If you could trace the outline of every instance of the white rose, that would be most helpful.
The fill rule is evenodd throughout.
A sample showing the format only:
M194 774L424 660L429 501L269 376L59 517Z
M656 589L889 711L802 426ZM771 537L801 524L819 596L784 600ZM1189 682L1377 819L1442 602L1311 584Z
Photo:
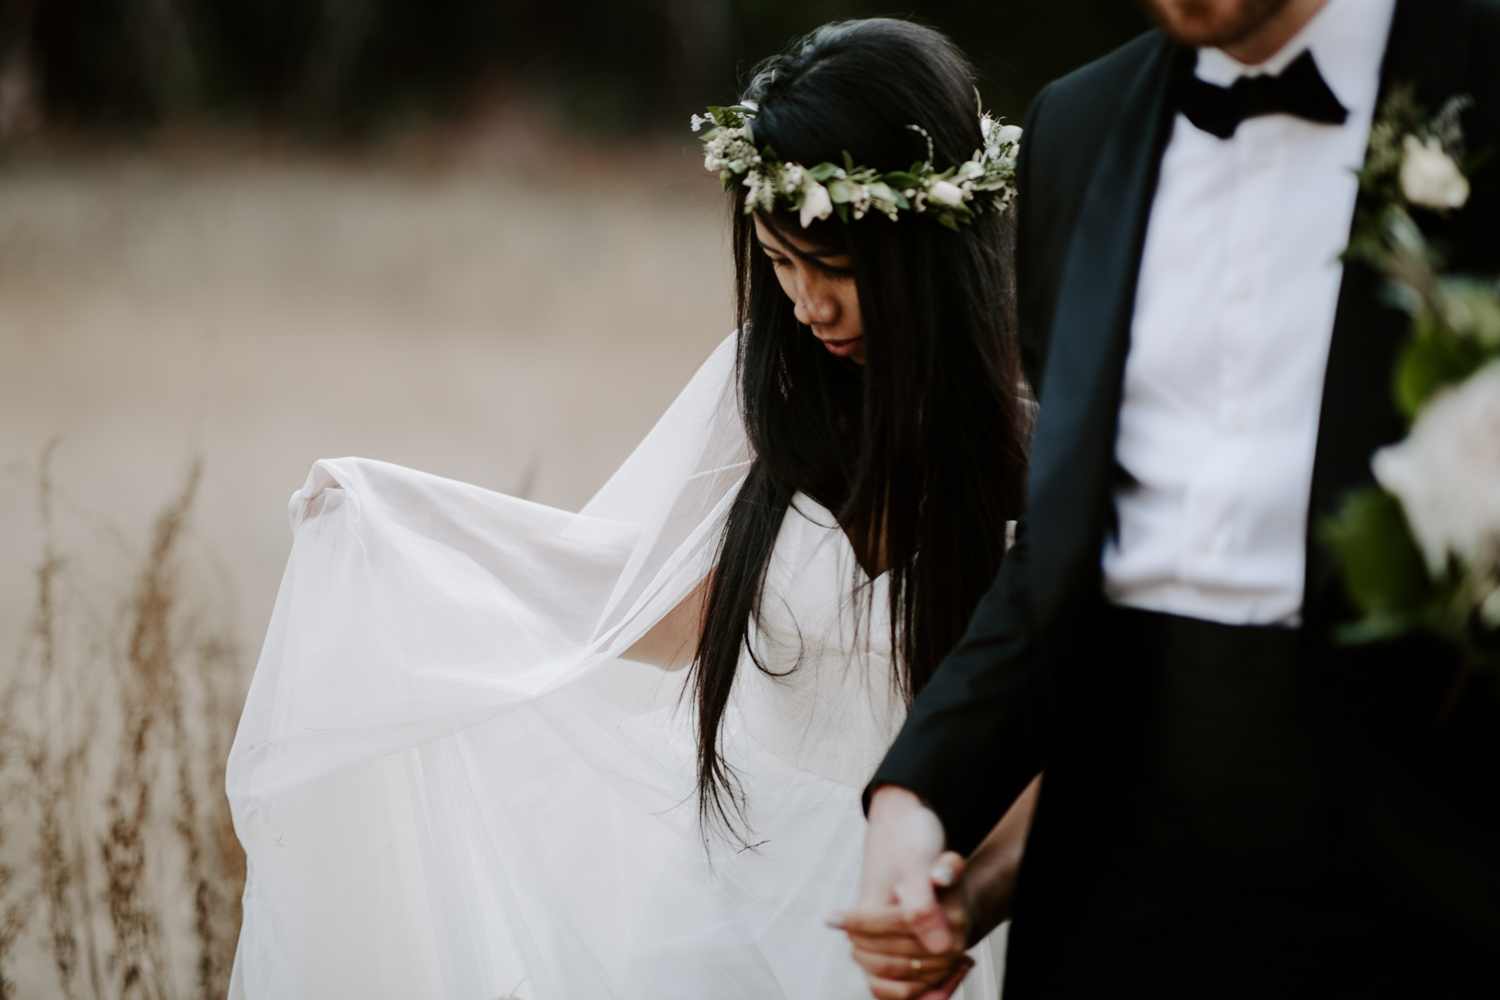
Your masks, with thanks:
M1483 559L1492 546L1500 542L1500 362L1492 362L1459 386L1440 392L1422 411L1406 441L1377 451L1371 466L1380 485L1400 499L1416 539L1434 576L1443 572L1450 552L1471 565Z
M961 188L947 181L938 180L932 183L927 192L929 200L942 204L954 207L960 207L964 202L964 193Z
M1479 610L1481 620L1485 626L1491 629L1500 629L1500 587L1491 592L1481 604Z
M1435 209L1454 209L1462 207L1469 197L1470 185L1454 161L1444 150L1437 138L1428 138L1425 143L1409 133L1404 140L1404 155L1400 173L1400 182L1405 195L1411 203Z
M803 189L803 199L800 210L800 220L802 228L807 228L814 219L827 219L833 211L833 204L828 190L821 184L809 178Z

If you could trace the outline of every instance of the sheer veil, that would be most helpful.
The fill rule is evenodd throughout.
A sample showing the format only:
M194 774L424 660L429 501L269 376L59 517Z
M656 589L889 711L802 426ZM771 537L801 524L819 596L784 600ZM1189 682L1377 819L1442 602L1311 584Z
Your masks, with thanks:
M577 515L378 461L354 458L318 461L289 505L295 541L231 755L227 783L240 835L251 833L262 809L279 795L316 778L430 741L523 705L618 656L682 600L706 573L725 513L750 461L732 384L734 337L719 345L636 451Z
M581 512L574 514L380 462L356 458L319 461L290 503L294 543L228 765L226 782L238 834L249 855L245 926L235 972L236 996L359 995L347 980L319 995L296 971L302 939L329 946L318 919L341 919L374 887L376 907L406 879L441 885L432 873L456 866L427 826L444 811L437 800L467 783L452 735L476 731L514 745L488 766L533 757L561 739L572 764L553 774L545 765L520 782L583 780L576 761L592 761L591 774L614 786L614 804L636 818L685 824L683 770L691 761L662 747L659 723L646 738L628 738L649 717L637 692L611 700L595 686L571 684L611 663L700 582L711 563L724 516L750 462L734 384L735 337L717 348L639 447ZM427 917L393 920L362 915L335 944L380 968L394 961L382 944L408 951L455 910L448 898ZM434 959L430 969L411 969L412 996L471 994L436 989L431 970L477 964ZM633 675L654 674L657 687L673 688L678 680L638 667ZM379 995L399 995L389 978L380 978ZM558 693L581 705L557 712ZM506 727L494 723L519 712L525 717ZM587 827L610 818L596 815L578 820ZM502 936L525 938L523 925Z

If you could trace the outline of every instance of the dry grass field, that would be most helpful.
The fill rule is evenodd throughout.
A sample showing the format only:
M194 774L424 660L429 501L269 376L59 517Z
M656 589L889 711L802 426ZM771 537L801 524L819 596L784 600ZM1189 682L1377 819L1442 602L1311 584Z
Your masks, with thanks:
M473 158L425 165L411 158L119 151L28 155L0 164L0 831L0 998L216 998L225 995L243 866L222 795L223 761L290 542L285 502L317 457L364 454L575 509L602 483L730 326L722 202L692 150L637 155L615 170L593 153L562 169Z

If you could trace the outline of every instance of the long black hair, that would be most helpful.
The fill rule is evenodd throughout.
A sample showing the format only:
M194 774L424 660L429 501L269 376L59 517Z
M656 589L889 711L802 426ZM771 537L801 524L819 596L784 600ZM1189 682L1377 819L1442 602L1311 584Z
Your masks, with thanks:
M720 728L739 663L758 613L766 571L789 501L799 490L834 513L867 571L888 570L893 682L909 701L957 642L1004 555L1006 522L1019 516L1024 503L1027 424L1015 338L1010 216L989 210L958 234L908 211L895 223L875 213L845 225L835 217L803 229L788 212L760 213L761 221L780 233L848 254L857 290L867 360L863 366L833 355L797 320L744 211L744 186L734 185L733 228L741 403L754 461L731 507L708 593L692 680L699 725L698 794L704 830L717 820L733 830L744 809L733 774L721 755ZM855 163L882 171L904 170L927 157L927 139L909 125L925 128L939 170L967 160L981 145L973 68L940 33L906 21L872 19L826 25L758 68L743 97L760 102L753 127L757 146L770 145L783 160L809 166L851 155Z

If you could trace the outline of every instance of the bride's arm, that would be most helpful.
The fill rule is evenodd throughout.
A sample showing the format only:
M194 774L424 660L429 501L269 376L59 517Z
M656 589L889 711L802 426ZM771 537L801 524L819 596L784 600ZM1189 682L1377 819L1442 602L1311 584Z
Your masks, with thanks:
M624 658L653 665L667 671L677 671L692 664L698 646L710 578L706 578L670 612L623 654Z

